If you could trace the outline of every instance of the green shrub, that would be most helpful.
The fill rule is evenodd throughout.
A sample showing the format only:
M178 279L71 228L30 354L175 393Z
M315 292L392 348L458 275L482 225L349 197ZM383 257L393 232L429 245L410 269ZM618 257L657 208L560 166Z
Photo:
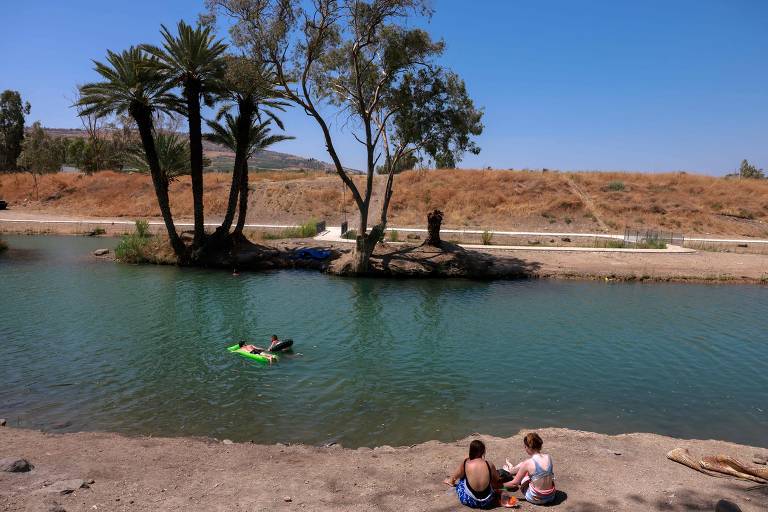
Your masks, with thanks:
M317 235L317 220L312 219L299 226L285 229L275 233L264 233L263 238L269 240L292 238L309 238Z
M136 220L135 223L136 231L136 235L142 238L146 238L146 237L150 236L149 230L149 226L148 221L144 220Z
M345 233L341 237L348 240L356 240L357 236L357 231L353 229L354 230L349 230Z
M145 250L150 238L148 230L148 222L143 220L137 220L135 224L136 228L134 233L123 236L115 249L115 255L117 260L126 263L140 263L148 261Z
M636 244L635 243L635 247L641 249L666 249L668 244L664 241L659 239L648 239L644 241Z
M665 241L658 239L649 239L642 242L626 244L623 240L615 239L606 240L601 238L600 240L596 240L594 246L600 248L621 248L644 249L666 249L667 245Z
M625 244L623 240L611 239L596 239L594 246L598 248L626 248Z
M389 237L391 242L398 242L399 240L399 232L396 230L393 230L389 231Z
M491 245L493 236L492 232L488 230L484 230L481 236L483 246L484 245Z
M625 186L624 182L620 181L611 181L607 186L608 190L613 191L619 192L625 190Z

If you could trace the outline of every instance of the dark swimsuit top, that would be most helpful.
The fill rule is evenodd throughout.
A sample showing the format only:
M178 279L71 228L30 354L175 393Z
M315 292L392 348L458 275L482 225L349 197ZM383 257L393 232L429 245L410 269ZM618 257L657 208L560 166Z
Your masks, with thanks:
M480 492L476 491L471 487L466 470L466 463L468 459L465 459L464 463L464 467L466 479L466 485L468 489L478 500L482 500L486 498L491 495L493 491L491 483L491 471L489 463L486 461L487 466L489 475L489 482L487 488Z

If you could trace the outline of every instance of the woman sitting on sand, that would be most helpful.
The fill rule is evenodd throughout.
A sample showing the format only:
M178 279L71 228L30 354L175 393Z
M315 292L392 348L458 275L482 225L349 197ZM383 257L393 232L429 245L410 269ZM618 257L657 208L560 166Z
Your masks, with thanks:
M528 433L523 439L525 450L530 458L511 468L507 467L509 463L503 468L516 475L513 480L503 485L514 488L519 486L527 501L534 504L547 504L554 500L556 493L552 460L550 455L540 453L544 442L537 433Z
M495 489L499 487L498 473L494 465L484 460L485 446L481 440L473 440L469 447L469 457L464 460L450 478L445 479L444 483L456 487L456 493L461 503L472 508L487 508L495 506L496 502Z

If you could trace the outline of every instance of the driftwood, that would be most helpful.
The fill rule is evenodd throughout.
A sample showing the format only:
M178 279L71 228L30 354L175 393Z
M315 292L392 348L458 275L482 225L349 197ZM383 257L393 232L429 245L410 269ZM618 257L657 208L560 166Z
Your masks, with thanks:
M745 464L737 459L724 455L707 456L697 459L691 456L687 449L681 448L676 448L667 453L667 458L673 461L710 476L720 477L729 476L762 484L768 484L768 468L754 468Z

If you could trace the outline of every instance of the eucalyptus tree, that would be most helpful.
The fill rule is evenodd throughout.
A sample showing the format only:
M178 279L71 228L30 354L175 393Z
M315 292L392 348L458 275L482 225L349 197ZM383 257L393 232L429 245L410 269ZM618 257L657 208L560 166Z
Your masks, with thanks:
M29 115L31 108L29 102L23 102L19 91L5 90L0 95L0 171L16 170L16 163L22 149L22 144L24 137L25 115Z
M220 228L220 232L226 234L231 226L234 216L234 210L237 203L232 201L232 190L236 192L235 197L239 196L238 222L233 234L237 236L241 236L247 212L248 196L248 160L257 152L262 151L274 144L286 140L293 139L293 137L279 134L272 134L270 129L273 119L262 120L255 116L251 118L250 125L243 126L243 115L242 111L236 117L229 113L224 113L218 121L207 121L212 133L205 135L210 141L223 145L236 153L236 158L239 150L243 150L241 162L236 161L233 176L237 174L237 180L233 177L232 189L230 193L230 199L225 219ZM220 122L223 117L224 123Z
M327 150L339 177L350 191L360 216L352 273L366 273L376 243L382 239L387 222L387 212L393 189L394 172L388 172L379 220L368 232L369 219L376 167L380 161L391 170L397 169L401 160L415 154L433 161L439 166L454 165L465 151L480 152L470 137L482 133L481 113L468 96L463 81L455 74L437 65L435 61L444 51L444 42L433 40L425 30L409 27L409 16L433 14L425 0L301 0L206 0L212 14L222 12L233 20L232 40L254 59L267 65L274 73L274 83L281 88L284 97L314 119L322 132ZM365 151L366 175L361 188L342 164L329 122L332 116L346 116L346 126Z
M190 146L190 172L192 184L194 215L194 236L193 247L200 247L204 241L203 173L202 121L201 104L213 105L215 96L220 90L224 69L223 55L228 45L216 39L211 26L200 25L193 27L180 20L177 25L177 35L173 35L164 25L160 26L163 39L162 47L143 45L143 49L156 58L160 65L160 71L164 77L168 86L181 87L185 105L183 112L187 116Z
M168 180L163 171L159 161L155 139L154 118L157 114L177 112L181 107L177 98L169 91L174 87L159 73L158 60L139 48L132 47L120 53L108 51L106 63L94 61L94 69L104 80L83 85L79 87L80 96L77 102L80 115L95 115L100 117L127 114L135 121L152 179L159 206L171 244L176 255L183 261L186 253L186 249L176 230L169 203Z
M206 135L209 140L226 146L235 153L232 181L224 220L216 232L216 238L221 239L222 235L228 234L233 221L239 198L240 206L236 233L241 234L247 209L248 181L248 160L254 153L280 141L293 138L279 135L270 135L269 127L272 121L281 129L285 127L274 111L282 111L287 104L280 99L281 94L272 84L268 72L264 67L247 58L229 55L225 59L227 63L219 97L224 103L215 122L207 122L213 133ZM229 114L234 106L236 114ZM226 122L221 124L222 117Z

